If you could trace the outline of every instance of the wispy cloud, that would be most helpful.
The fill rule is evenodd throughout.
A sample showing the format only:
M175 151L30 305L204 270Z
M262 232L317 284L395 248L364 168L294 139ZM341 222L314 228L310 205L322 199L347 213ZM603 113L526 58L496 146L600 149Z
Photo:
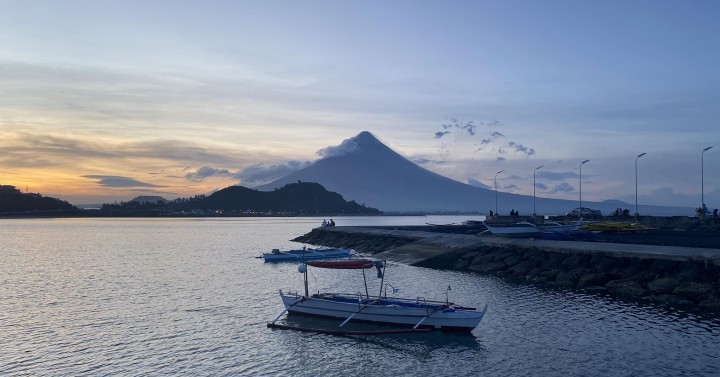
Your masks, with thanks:
M210 177L216 176L223 177L233 177L234 175L229 170L225 169L218 169L210 167L205 166L200 168L195 172L189 173L184 176L187 180L194 182L201 182Z
M83 178L93 179L97 180L97 184L104 187L113 188L124 188L147 187L164 187L148 183L138 181L132 178L119 176L91 175L84 175Z
M562 181L566 179L574 178L578 178L580 176L576 173L572 172L556 172L545 170L539 170L536 174L536 178L540 179L552 181Z
M563 193L567 193L574 192L575 188L566 182L561 182L561 183L555 186L550 190L548 192L552 194Z
M488 189L492 189L494 188L481 182L474 178L468 178L466 183L472 186Z
M270 165L258 164L249 167L235 174L235 177L243 183L252 187L268 183L302 169L311 165L312 163L308 161L303 162L299 161L288 161L290 162Z

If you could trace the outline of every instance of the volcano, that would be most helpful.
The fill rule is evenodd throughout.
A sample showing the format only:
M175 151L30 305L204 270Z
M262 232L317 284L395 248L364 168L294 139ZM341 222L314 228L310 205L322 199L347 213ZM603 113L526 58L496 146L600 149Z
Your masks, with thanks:
M487 212L495 209L496 197L495 191L465 184L429 171L406 159L382 143L369 132L364 131L356 136L345 140L339 145L319 151L324 157L304 168L256 189L269 191L297 181L321 183L327 190L339 193L347 200L351 200L388 212ZM519 210L522 215L532 214L533 196L497 192L498 212L505 215L512 209ZM536 206L538 214L563 214L577 207L577 202L568 200L536 198ZM685 208L641 206L640 212L646 214L680 214ZM608 213L621 205L630 206L617 201L599 202L587 202L582 204Z

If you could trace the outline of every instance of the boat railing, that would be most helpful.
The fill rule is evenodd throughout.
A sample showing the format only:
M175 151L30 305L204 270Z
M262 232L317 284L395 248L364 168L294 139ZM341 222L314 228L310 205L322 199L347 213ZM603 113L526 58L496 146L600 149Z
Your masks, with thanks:
M455 304L451 302L432 300L428 300L423 297L409 298L395 297L390 298L383 298L382 300L394 301L399 302L410 304L422 305L430 307L439 306L451 306ZM349 298L353 297L357 297L358 301L362 301L365 296L362 292L351 293L331 292L325 292L320 295L320 298L332 298L337 296Z

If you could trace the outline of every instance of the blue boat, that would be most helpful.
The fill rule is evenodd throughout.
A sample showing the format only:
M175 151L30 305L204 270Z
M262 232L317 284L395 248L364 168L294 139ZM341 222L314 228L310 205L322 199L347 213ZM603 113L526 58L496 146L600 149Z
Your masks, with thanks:
M338 258L348 257L352 255L352 249L336 249L332 248L320 249L302 248L304 249L282 251L278 249L273 249L271 253L263 253L262 258L267 262L292 261L312 260Z

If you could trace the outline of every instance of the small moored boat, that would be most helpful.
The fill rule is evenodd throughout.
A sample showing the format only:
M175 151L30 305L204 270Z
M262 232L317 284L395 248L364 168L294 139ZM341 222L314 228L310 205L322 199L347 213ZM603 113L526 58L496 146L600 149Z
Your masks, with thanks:
M511 237L515 238L539 236L541 231L533 224L528 222L508 223L495 223L490 226L487 222L483 222L489 233L501 237Z
M263 253L262 257L266 262L289 261L299 261L348 257L352 255L352 250L348 249L336 249L332 248L326 249L317 249L305 248L303 249L282 251L278 249L273 249L271 253Z
M365 279L365 269L376 268L378 272L378 277L384 279L385 261L362 259L355 260L323 261L308 262L299 266L299 271L305 274L305 294L279 292L285 309L267 327L329 333L351 333L342 331L342 327L350 321L397 325L403 328L386 331L371 331L367 334L410 332L425 332L432 329L466 331L470 331L478 325L487 310L487 305L481 310L456 304L448 301L432 301L419 297L413 299L390 297L382 294L382 281L380 292L375 296L370 296L366 287L365 294L325 293L308 294L307 266L336 269L361 269ZM277 320L286 312L311 316L335 318L343 321L337 330L328 330L312 329L276 324Z

